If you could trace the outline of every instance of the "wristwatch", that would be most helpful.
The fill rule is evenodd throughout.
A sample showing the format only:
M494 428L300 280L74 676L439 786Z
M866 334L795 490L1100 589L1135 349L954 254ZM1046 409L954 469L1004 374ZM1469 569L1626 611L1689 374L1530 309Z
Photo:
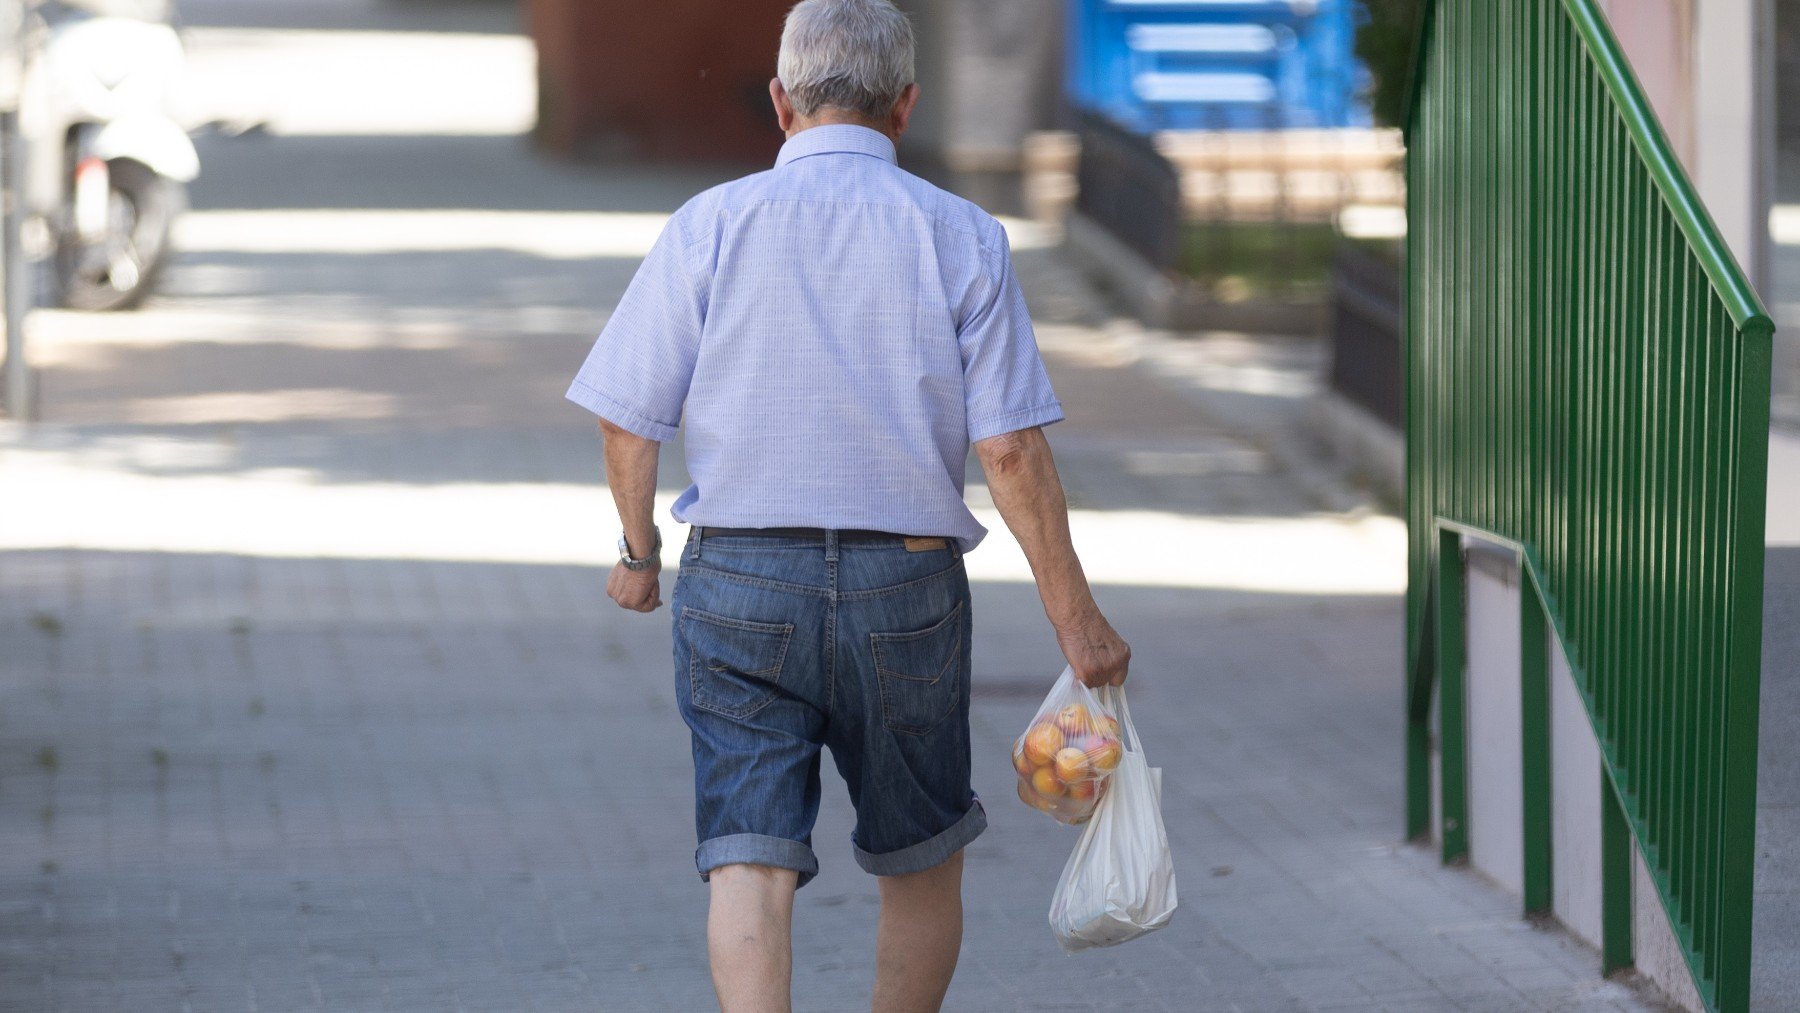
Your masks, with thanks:
M619 542L619 550L622 564L629 570L641 572L650 568L652 564L658 560L662 542L659 528L653 525L654 543L643 558L631 558L627 537L622 532Z

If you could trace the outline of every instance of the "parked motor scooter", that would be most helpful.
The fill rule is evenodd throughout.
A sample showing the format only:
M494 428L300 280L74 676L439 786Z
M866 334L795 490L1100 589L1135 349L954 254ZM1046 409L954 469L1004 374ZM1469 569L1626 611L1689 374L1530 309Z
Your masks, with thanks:
M53 249L56 299L65 308L111 310L134 307L149 293L169 256L171 227L186 202L185 184L198 176L199 160L194 145L171 112L186 60L173 24L172 0L51 0L34 4L35 28L27 47L20 125L24 148L28 210L43 223Z

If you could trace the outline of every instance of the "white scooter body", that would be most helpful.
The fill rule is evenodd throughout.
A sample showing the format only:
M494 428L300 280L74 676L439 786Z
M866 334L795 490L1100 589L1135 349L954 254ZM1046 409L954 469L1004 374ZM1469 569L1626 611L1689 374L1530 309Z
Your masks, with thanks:
M115 213L108 174L123 168L167 182L158 186L177 201L181 185L198 177L199 161L195 147L171 109L184 72L185 58L179 36L169 24L137 18L79 13L51 20L29 65L22 95L20 130L26 144L25 187L29 208L63 242L71 230L86 243L108 227ZM142 167L122 166L120 159ZM144 266L153 273L158 263Z

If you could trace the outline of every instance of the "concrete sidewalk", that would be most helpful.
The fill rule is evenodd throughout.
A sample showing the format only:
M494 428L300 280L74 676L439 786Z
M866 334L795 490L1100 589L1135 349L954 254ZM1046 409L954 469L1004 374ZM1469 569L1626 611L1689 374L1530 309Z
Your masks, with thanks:
M712 1003L704 956L704 890L693 873L689 755L671 695L667 618L621 614L601 593L615 525L591 421L560 393L663 215L721 171L542 165L515 136L362 134L324 131L207 137L183 254L154 306L122 317L41 316L45 424L0 431L0 782L0 1008L24 1010L698 1010ZM1401 826L1401 538L1396 520L1354 508L1355 494L1277 464L1258 413L1287 411L1316 380L1304 351L1268 362L1218 339L1181 349L1120 331L1032 231L1014 237L1068 421L1052 431L1101 600L1136 649L1133 694L1150 758L1161 766L1184 905L1169 929L1115 950L1063 956L1044 923L1051 890L1076 834L1013 801L1007 750L1062 663L1005 531L969 558L976 583L975 775L993 826L968 852L968 931L949 1009L1374 1010L1657 1009L1654 996L1598 976L1598 956L1560 933L1527 925L1503 894L1397 840ZM815 841L825 868L797 903L797 1008L833 1011L867 1005L877 891L850 859L848 804L830 779ZM363 48L420 74L517 74L516 46L473 31L444 66L435 34ZM201 69L362 37L204 30L195 35ZM397 8L344 1L306 28L406 30ZM261 17L259 6L213 0L207 18ZM665 495L683 484L675 446L665 456Z

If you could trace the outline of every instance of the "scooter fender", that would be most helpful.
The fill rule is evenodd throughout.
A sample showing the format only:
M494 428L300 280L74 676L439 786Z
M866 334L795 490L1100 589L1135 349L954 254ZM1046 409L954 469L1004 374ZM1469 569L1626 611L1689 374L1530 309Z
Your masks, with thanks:
M93 138L86 152L103 159L129 158L142 163L160 175L184 183L193 181L199 173L198 153L191 139L177 124L166 118L145 115L124 118L104 124Z

